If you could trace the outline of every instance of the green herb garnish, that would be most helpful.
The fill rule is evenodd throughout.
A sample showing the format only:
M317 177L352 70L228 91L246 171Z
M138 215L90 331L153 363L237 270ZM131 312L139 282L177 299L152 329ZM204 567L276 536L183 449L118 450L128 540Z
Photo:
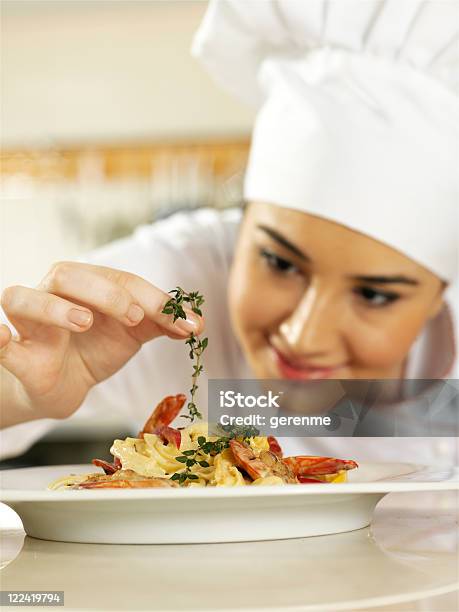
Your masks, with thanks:
M173 474L171 479L178 481L180 485L185 484L187 480L193 481L198 479L197 475L191 472L191 468L196 465L203 467L211 466L207 460L209 456L214 456L221 453L230 446L230 439L235 438L245 442L249 442L250 438L259 434L259 430L251 431L245 431L243 435L237 430L231 430L229 427L227 436L219 438L213 441L208 440L203 436L198 436L198 448L183 451L181 456L174 457L177 461L186 465L185 471Z
M196 464L204 468L211 466L207 460L208 456L214 456L222 452L225 448L229 447L229 438L224 438L214 441L207 441L204 436L199 436L197 441L198 443L198 448L183 451L181 456L176 457L177 462L184 463L186 467L184 471L175 473L171 477L172 480L176 480L181 486L188 480L192 481L199 479L198 475L191 472L191 468Z
M249 439L260 435L260 431L256 427L252 426L248 426L226 425L218 425L216 433L220 430L226 433L222 434L226 437L233 438L241 439L244 441L250 440Z
M203 369L201 362L201 357L208 344L208 338L200 338L191 333L186 342L190 349L189 354L190 359L194 360L192 379L192 385L190 391L191 399L187 406L190 415L182 415L183 418L189 419L191 423L197 418L202 419L202 415L199 411L195 399L195 395L198 388L197 380ZM169 292L173 296L165 305L162 311L165 314L172 314L174 323L179 318L186 319L186 314L183 308L183 303L188 303L192 311L202 317L202 312L200 308L204 302L204 298L197 292L185 292L181 287L177 287Z
M210 466L208 459L220 453L230 446L230 439L237 438L246 442L253 436L259 435L259 431L252 427L221 426L226 435L213 441L207 440L203 435L197 438L198 448L183 451L181 455L175 458L178 462L184 464L185 470L172 474L171 479L183 486L187 480L192 481L198 480L199 476L190 470L196 465L206 468ZM200 339L192 333L185 342L189 347L189 358L194 360L192 378L192 385L190 391L191 399L188 405L189 415L182 415L183 418L189 419L191 423L197 418L202 419L202 415L198 410L195 399L195 395L198 388L197 380L203 369L201 362L201 357L208 344L208 338ZM186 314L183 307L184 302L188 304L193 312L202 317L202 312L200 308L204 302L204 298L197 292L185 292L180 286L169 292L172 296L164 306L162 313L172 315L174 323L178 318L186 319Z

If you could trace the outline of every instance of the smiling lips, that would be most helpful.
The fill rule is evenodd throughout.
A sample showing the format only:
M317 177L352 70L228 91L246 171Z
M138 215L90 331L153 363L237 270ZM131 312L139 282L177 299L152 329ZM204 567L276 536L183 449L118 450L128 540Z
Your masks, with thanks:
M330 378L343 366L341 365L332 367L310 366L300 365L291 361L283 354L278 350L273 347L274 354L277 367L283 378L301 380L316 380Z

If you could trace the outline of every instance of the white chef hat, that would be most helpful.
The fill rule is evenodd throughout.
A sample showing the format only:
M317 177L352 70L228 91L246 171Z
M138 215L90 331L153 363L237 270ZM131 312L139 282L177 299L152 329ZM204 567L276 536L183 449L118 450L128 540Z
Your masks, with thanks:
M459 72L458 3L454 0L262 0L211 0L206 16L194 39L193 52L226 89L258 108L244 190L245 199L268 202L318 215L354 229L397 249L450 283L456 278L458 258L459 146Z

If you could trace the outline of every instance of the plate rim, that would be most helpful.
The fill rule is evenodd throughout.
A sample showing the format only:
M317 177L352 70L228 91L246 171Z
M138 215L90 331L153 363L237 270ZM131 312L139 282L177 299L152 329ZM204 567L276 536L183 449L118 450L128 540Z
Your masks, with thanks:
M38 466L0 471L0 503L25 502L79 502L88 501L99 502L117 500L168 500L177 499L183 501L210 499L239 499L287 497L302 497L316 495L384 494L392 492L407 492L459 490L459 480L453 478L437 481L400 481L385 479L368 482L348 483L326 483L300 487L295 484L278 486L240 487L205 487L169 489L93 490L63 490L19 489L3 488L2 472L12 473L16 471L36 471L57 468L62 469L93 468L92 464L68 464L64 465ZM360 462L361 465L382 465L405 466L413 469L402 474L408 475L443 469L438 467L405 462Z

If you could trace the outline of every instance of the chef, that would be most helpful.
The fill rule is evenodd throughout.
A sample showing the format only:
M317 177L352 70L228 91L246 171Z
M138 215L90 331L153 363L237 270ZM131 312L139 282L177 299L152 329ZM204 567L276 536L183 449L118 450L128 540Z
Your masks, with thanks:
M192 50L224 88L258 107L245 181L243 210L205 210L176 214L88 255L84 261L55 263L36 288L10 287L2 294L2 307L7 319L0 329L0 360L2 376L1 451L3 458L20 454L63 419L97 415L102 406L112 414L123 415L138 429L159 398L189 389L191 366L183 342L191 332L210 337L197 399L201 407L206 406L206 380L218 378L361 379L459 378L456 355L458 190L457 5L454 1L318 1L314 2L217 0L211 3ZM343 456L355 459L455 463L455 438L321 438L283 439L285 453ZM161 311L174 284L205 295L204 319L188 310L187 319L174 322Z

